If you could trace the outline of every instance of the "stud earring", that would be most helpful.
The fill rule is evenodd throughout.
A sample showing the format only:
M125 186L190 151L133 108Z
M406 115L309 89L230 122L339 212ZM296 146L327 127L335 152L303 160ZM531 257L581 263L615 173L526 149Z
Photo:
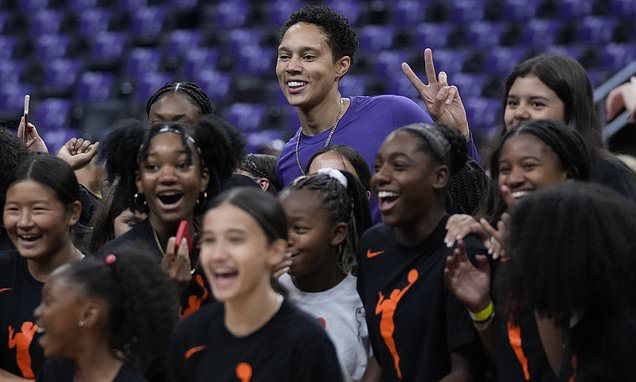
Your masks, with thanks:
M138 192L133 195L133 197L134 203L139 206L144 207L147 205L147 200L146 202L145 198L142 193L138 193Z

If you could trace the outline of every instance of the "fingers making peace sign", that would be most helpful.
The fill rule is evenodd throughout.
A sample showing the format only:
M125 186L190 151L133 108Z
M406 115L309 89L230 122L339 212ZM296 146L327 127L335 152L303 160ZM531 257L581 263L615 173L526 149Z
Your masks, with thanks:
M424 84L407 63L402 63L402 68L403 72L418 92L432 118L436 121L457 129L466 137L469 138L469 129L465 109L463 104L457 86L448 86L447 75L444 71L440 72L438 76L434 66L433 58L431 48L426 48L424 54L425 70L428 84Z

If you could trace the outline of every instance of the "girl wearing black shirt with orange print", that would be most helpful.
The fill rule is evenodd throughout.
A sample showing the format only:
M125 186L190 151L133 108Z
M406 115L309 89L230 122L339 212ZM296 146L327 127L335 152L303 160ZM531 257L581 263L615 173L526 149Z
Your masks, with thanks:
M81 210L79 185L73 171L64 161L46 154L31 154L23 157L7 183L3 215L3 222L7 235L17 250L0 254L0 339L0 379L19 380L32 380L39 374L44 358L41 348L38 343L39 329L32 312L40 302L40 294L43 284L53 270L61 265L80 260L83 255L73 244L71 229L79 220Z
M461 169L467 159L466 143L461 134L442 125L413 124L400 128L386 138L376 158L376 171L372 178L372 189L377 194L383 222L367 231L362 237L359 258L358 290L365 307L367 322L374 355L382 369L385 381L406 381L471 380L480 373L475 369L474 357L478 341L467 312L444 285L443 274L445 260L451 251L443 242L446 221L445 202L445 189L451 176Z
M209 304L178 325L171 345L169 361L170 375L173 381L234 381L249 382L266 381L289 382L340 382L343 378L335 350L326 333L314 319L300 311L272 289L272 270L283 258L287 245L287 225L285 213L278 201L270 194L251 188L236 188L219 195L205 215L201 240L201 263L215 298L221 303Z

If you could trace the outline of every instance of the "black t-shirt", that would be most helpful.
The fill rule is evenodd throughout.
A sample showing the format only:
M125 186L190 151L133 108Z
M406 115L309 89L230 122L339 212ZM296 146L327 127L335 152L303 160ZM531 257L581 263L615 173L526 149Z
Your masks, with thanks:
M498 314L492 324L496 331L496 364L498 381L514 382L531 381L542 382L555 381L556 377L551 368L543 347L534 315L532 311L525 311L521 315L518 325L505 321L502 314Z
M444 243L446 218L444 218L426 240L414 246L407 247L398 243L391 227L379 224L366 231L361 240L359 258L358 291L364 304L369 334L375 356L383 370L386 381L437 381L449 373L451 369L450 353L475 349L479 341L472 325L471 319L464 307L445 286L443 273L447 256L452 252Z
M26 260L22 257L17 252L0 252L0 368L27 379L34 379L39 372L44 361L43 351L39 344L37 331L38 327L35 322L33 311L40 303L43 284L32 277L27 268Z
M606 323L598 319L588 319L584 316L581 320L570 332L570 340L563 358L559 381L566 382L615 382L634 381L636 374L636 364L635 360L636 350L636 314L631 309L618 314Z
M162 256L162 252L155 239L153 229L149 221L145 220L135 225L130 231L119 237L104 244L99 250L99 254L107 254L111 252L117 253L118 249L124 246L128 246L133 243L136 253L146 254L154 257L161 261ZM203 272L195 259L199 257L195 255L191 260L194 265L195 271L191 281L183 291L180 296L180 316L184 318L189 316L195 312L203 305L213 300L211 293Z
M323 328L317 324L315 319L303 313L285 299L278 312L261 328L249 335L242 337L236 337L228 331L224 323L224 305L220 303L208 304L186 320L179 323L174 335L169 357L169 364L171 381L178 382L183 381L196 382L200 381L281 382L338 382L344 380L334 347Z
M614 157L605 156L599 158L592 164L591 181L605 186L617 192L632 201L636 202L636 176L632 170L621 161Z
M40 374L37 379L37 382L74 382L74 365L72 361L67 359L48 359L45 363ZM112 382L146 382L146 379L132 368L125 363L123 363L116 376Z

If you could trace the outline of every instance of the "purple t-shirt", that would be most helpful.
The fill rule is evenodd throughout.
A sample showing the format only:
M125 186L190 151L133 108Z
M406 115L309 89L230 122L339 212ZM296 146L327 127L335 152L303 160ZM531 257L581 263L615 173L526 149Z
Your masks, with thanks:
M432 119L424 109L408 98L396 95L383 95L379 96L350 96L351 104L339 122L331 140L331 144L339 144L348 146L358 151L367 163L372 175L374 171L375 157L383 141L393 130L406 125L419 122L431 123ZM297 164L295 155L296 135L285 144L279 159L277 171L280 182L285 186L302 174ZM309 160L313 154L323 148L331 129L328 129L314 136L308 136L301 133L301 141L299 147L299 156L302 168L306 168ZM371 202L373 222L376 223L381 221L376 201L372 198ZM475 159L476 151L471 139L468 146L471 156Z

